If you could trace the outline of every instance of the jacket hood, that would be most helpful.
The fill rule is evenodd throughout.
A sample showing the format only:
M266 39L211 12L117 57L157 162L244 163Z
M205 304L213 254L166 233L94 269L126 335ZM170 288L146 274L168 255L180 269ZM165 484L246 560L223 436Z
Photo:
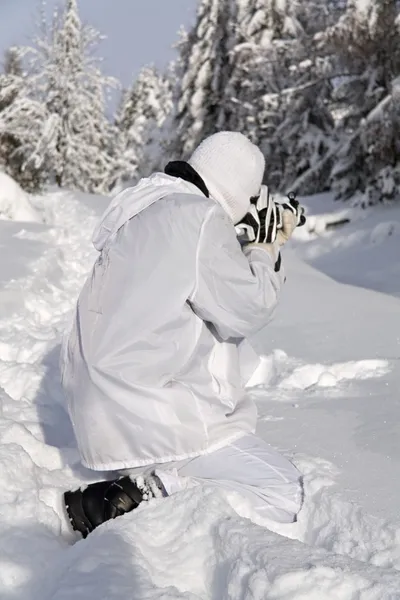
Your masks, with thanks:
M148 178L144 178L134 187L127 188L113 198L101 219L94 232L92 240L94 247L100 252L104 247L116 234L123 225L155 202L169 195L178 193L185 194L202 195L201 191L193 184L178 178L167 175L163 173L156 173Z

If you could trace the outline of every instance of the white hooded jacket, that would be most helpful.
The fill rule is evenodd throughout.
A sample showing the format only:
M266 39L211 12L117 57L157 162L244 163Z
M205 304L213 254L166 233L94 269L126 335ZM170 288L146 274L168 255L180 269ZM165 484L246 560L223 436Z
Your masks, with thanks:
M243 383L252 373L241 370L239 350L244 340L266 325L276 305L284 274L274 272L274 262L269 252L259 247L242 251L231 220L215 201L204 196L192 183L158 173L118 195L111 203L94 235L94 244L100 255L80 294L71 330L65 340L61 357L62 380L71 418L83 464L95 470L116 470L186 459L210 452L255 429L256 408L243 392Z

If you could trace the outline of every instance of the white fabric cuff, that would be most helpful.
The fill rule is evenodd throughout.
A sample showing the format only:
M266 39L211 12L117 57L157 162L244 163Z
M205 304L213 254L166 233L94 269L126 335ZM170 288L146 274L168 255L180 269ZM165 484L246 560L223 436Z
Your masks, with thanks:
M266 254L270 257L272 263L271 267L272 267L281 287L285 283L286 279L281 257L280 248L277 243L270 244L258 243L251 243L243 248L243 252L250 262L252 261L251 254L255 251L260 251Z
M260 249L269 253L275 264L278 259L279 255L279 246L275 243L271 244L261 243L251 243L243 247L243 251L247 257L251 252L252 250L256 249Z

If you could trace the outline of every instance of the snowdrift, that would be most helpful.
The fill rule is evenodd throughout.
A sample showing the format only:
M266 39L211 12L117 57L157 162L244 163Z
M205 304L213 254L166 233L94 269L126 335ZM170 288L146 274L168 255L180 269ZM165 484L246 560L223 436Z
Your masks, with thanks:
M344 239L346 228L311 234L284 253L289 277L275 321L254 340L258 348L266 357L249 391L256 399L260 412L259 434L293 459L305 475L305 503L297 524L282 526L257 521L250 508L241 498L206 487L157 501L96 530L85 541L77 539L68 528L60 503L62 491L97 477L81 467L59 385L58 358L60 340L79 290L96 254L89 244L92 230L109 199L59 192L34 200L41 223L0 222L0 238L4 254L13 255L13 266L0 260L0 594L2 600L56 600L96 598L100 600L177 598L211 600L261 599L376 600L400 599L400 525L398 507L400 495L400 445L398 434L399 347L400 298L337 282L298 258ZM394 263L390 235L378 244L388 280ZM343 242L337 259L346 266L347 277L351 277L351 257L359 245L354 239L347 253ZM358 283L359 267L355 266L354 283ZM400 210L390 216L400 222ZM369 272L367 263L363 266L366 280Z
M353 599L362 600L398 598L400 593L400 575L356 561L351 562L344 556L334 555L276 534L239 517L227 504L226 500L215 491L204 488L201 493L185 492L181 496L162 501L103 527L88 538L87 542L76 544L59 562L43 586L38 587L37 598L44 600L87 599L118 600L122 598L155 600L160 598L193 600L197 599L290 600Z
M40 217L38 213L31 204L29 197L13 179L3 172L0 171L0 219L6 219L30 222L40 222Z

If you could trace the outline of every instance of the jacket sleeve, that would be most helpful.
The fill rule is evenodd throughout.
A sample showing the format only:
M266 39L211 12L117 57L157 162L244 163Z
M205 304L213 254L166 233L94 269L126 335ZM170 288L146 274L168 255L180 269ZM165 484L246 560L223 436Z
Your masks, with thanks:
M276 261L271 253L260 245L243 250L237 239L235 228L220 207L216 206L209 210L202 227L197 252L197 270L196 285L189 301L195 313L201 318L214 326L221 338L225 340L232 337L246 338L254 334L265 326L271 318L279 297L279 292L284 280L283 269L275 272Z

